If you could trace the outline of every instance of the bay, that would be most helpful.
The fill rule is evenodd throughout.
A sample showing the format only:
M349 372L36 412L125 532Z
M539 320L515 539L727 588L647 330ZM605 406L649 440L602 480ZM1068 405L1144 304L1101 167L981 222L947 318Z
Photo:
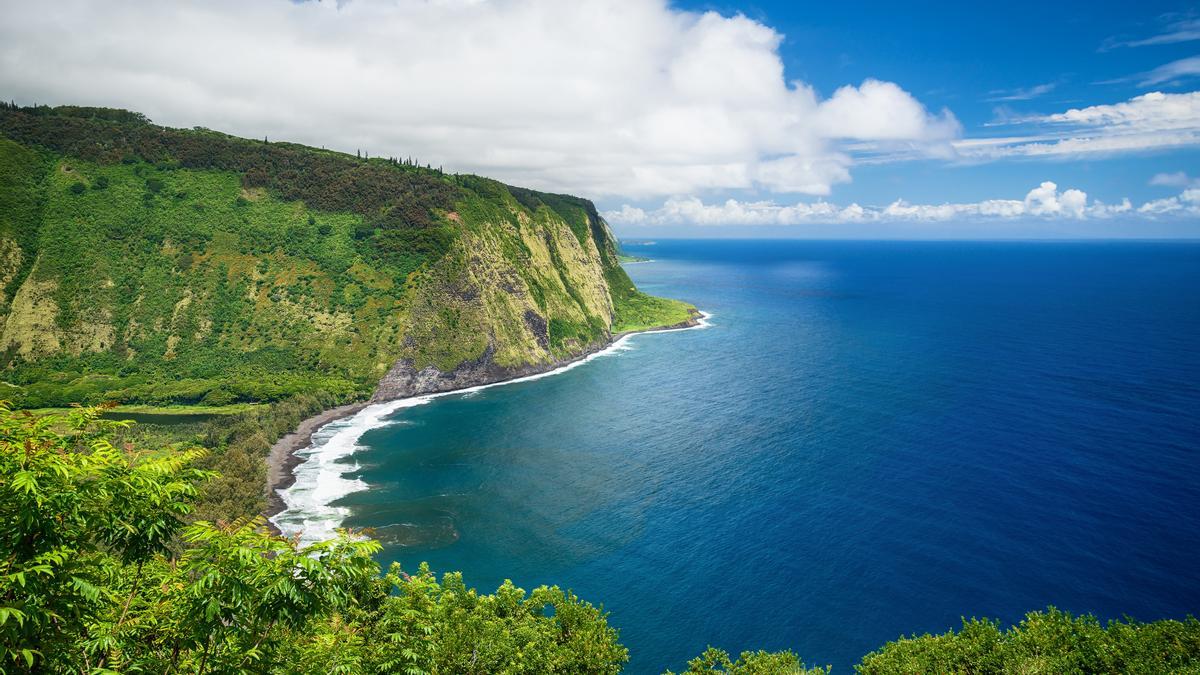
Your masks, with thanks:
M1177 242L988 243L666 240L625 245L628 253L653 259L627 268L643 291L690 301L713 316L707 329L633 336L622 347L560 375L451 396L396 410L359 438L349 478L369 487L338 499L351 527L370 527L386 547L379 559L463 572L468 584L489 592L507 577L525 588L556 583L605 608L632 655L629 673L678 669L711 643L729 650L793 648L807 662L848 672L861 655L902 634L945 631L971 615L1018 621L1025 611L1047 607L1150 620L1200 611L1200 335L1200 244Z

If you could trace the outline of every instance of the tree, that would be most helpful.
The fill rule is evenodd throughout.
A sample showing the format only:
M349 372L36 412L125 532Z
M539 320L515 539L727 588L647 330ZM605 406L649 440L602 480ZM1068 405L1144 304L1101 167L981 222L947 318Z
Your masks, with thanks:
M0 407L0 546L8 554L0 563L0 656L3 662L23 662L29 666L75 649L73 644L84 639L91 624L121 600L108 585L116 569L132 565L138 571L154 556L162 553L183 525L182 517L190 510L189 501L207 474L189 466L202 452L197 450L129 454L112 446L108 434L129 424L99 420L99 409L78 409L63 417L12 413L5 402Z
M618 674L629 656L601 610L558 588L541 586L529 594L507 581L492 595L484 595L466 587L460 573L444 574L440 583L425 564L414 575L407 575L394 562L389 572L374 587L374 599L364 599L359 606L368 610L335 617L295 646L283 670L296 673L426 673Z
M601 610L556 587L539 587L529 594L507 582L489 597L466 587L460 573L445 574L440 583L425 565L411 577L394 564L385 576L371 557L381 549L376 541L344 533L334 540L305 547L267 532L261 516L228 522L186 522L198 494L215 475L192 466L204 452L175 446L152 451L115 445L112 438L132 423L101 420L102 408L78 408L65 415L16 413L0 402L0 552L0 671L206 673L617 673L628 656Z
M1200 667L1200 622L1190 616L1183 621L1165 620L1145 624L1130 619L1102 624L1092 615L1076 616L1051 607L1044 612L1031 612L1017 625L1004 629L999 622L987 619L964 619L962 629L938 635L913 636L894 641L863 657L856 671L866 674L882 674L902 672L982 673L1042 672L1047 673L1154 673L1197 672Z
M357 589L379 572L370 555L379 549L375 542L347 537L299 550L290 541L267 534L260 518L230 524L184 523L200 487L214 475L191 466L204 453L197 449L168 448L149 452L113 446L112 434L131 423L101 420L101 408L78 408L64 416L15 413L0 402L0 548L6 555L0 562L0 671L29 668L47 672L81 672L105 668L147 671L237 672L270 670L279 638L347 604Z
M807 668L794 653L789 651L775 652L758 651L754 652L743 652L736 660L732 660L727 652L710 646L704 653L688 662L688 669L679 675L828 675L828 668ZM675 675L669 669L664 675Z

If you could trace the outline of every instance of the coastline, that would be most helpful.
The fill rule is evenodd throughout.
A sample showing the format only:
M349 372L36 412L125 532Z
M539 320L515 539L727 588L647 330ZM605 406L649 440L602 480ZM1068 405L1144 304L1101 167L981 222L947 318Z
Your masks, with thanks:
M278 528L269 519L285 509L285 505L279 493L295 483L294 469L304 461L295 454L299 451L310 446L313 434L328 423L354 415L368 405L365 401L341 406L323 411L300 422L296 429L281 437L273 444L267 457L267 507L263 515L267 517L268 528L279 535Z
M426 391L412 391L403 395L380 397L380 389L367 401L332 408L302 421L295 430L278 439L272 446L267 458L267 508L263 514L267 519L267 527L276 534L282 534L273 519L287 508L281 493L296 483L296 469L307 460L296 454L312 445L312 436L327 424L355 415L370 405L398 401L419 396L441 396L509 383L514 381L551 375L568 369L617 346L632 335L692 329L706 326L709 314L693 309L690 319L675 324L640 330L626 331L614 334L606 341L591 345L578 355L549 363L477 374L485 380L479 381L469 378L465 381L449 379L450 388L431 388Z

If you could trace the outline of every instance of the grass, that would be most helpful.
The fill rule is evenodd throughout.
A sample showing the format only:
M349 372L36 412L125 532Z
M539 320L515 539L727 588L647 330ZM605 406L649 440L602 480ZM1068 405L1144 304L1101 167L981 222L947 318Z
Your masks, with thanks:
M167 405L161 406L138 404L118 405L109 410L110 416L125 413L141 415L174 415L181 416L194 415L207 417L215 415L236 415L250 412L259 408L262 404L252 403L237 403L221 406L183 405ZM24 409L33 415L63 414L70 411L71 407L44 407Z
M676 325L687 321L692 318L695 308L690 304L677 300L657 297L638 292L628 296L617 306L617 316L613 324L613 333L633 331L640 331Z
M0 347L0 368L8 385L0 393L17 407L39 409L108 402L177 411L193 405L206 412L234 404L279 401L321 391L340 403L367 397L387 370L400 359L448 371L491 350L497 365L518 366L573 356L610 333L673 324L687 319L687 305L640 294L618 264L616 244L590 201L514 188L477 176L452 176L379 160L363 161L287 144L240 140L213 132L164 129L123 111L0 110L0 167L0 304L0 316L8 314Z

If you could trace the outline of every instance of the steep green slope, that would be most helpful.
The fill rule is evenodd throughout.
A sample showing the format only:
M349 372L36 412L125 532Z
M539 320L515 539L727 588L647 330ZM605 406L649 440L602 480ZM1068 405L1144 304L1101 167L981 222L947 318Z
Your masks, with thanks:
M0 395L28 408L108 401L166 404L277 400L298 392L329 392L344 400L365 397L389 370L433 373L438 381L469 366L487 365L487 379L551 366L604 344L616 331L687 322L691 315L684 303L651 298L638 292L620 267L613 237L589 201L514 188L477 176L456 176L390 159L366 159L289 144L240 139L202 129L182 130L154 126L133 112L87 108L0 109L0 366L11 391Z

